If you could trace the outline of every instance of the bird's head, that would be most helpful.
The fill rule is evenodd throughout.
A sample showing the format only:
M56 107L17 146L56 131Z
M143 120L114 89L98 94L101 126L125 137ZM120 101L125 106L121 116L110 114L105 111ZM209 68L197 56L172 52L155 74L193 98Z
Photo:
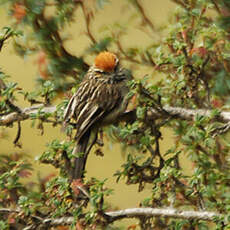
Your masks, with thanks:
M119 60L116 55L110 52L104 51L105 52L100 52L96 57L94 61L94 65L97 71L101 72L110 73L115 72L117 69L119 64Z
M115 54L107 51L105 51L98 54L95 59L94 64L95 71L100 72L107 75L112 80L119 81L127 79L131 80L130 79L130 72L126 69L120 68L119 61L119 60Z

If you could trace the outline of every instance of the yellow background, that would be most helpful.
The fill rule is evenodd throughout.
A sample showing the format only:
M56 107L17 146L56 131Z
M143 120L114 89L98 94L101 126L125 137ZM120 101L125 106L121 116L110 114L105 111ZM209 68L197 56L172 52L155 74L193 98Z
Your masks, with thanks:
M125 161L125 157L121 153L119 145L117 144L110 145L106 144L103 150L105 154L104 158L90 154L87 164L87 173L88 177L94 176L100 179L108 178L106 185L115 190L109 200L112 204L121 208L126 208L137 207L139 202L149 194L149 191L138 193L136 186L126 186L122 180L117 184L113 175ZM93 32L97 40L103 37L103 33L98 32L103 25L110 25L117 21L125 24L129 26L128 34L123 37L122 42L125 47L135 46L144 47L155 39L157 39L157 36L148 36L138 28L140 20L135 10L131 5L127 6L127 1L121 0L111 0L110 4L106 5L104 9L98 11L92 24ZM46 148L46 144L54 139L65 139L64 134L60 132L60 127L54 128L49 125L45 125L45 132L42 137L39 130L35 128L31 128L31 121L23 121L22 134L20 142L24 145L22 149L14 148L13 142L17 129L16 125L12 128L4 128L8 135L6 139L0 139L0 154L19 152L24 152L30 156L30 159L42 176L48 174L53 168L35 162L35 158L40 155ZM11 76L10 80L15 82L26 91L30 91L34 90L36 86L35 79L38 74L38 67L36 63L37 56L31 56L23 59L15 54L13 50L12 44L9 40L3 48L0 54L0 67L3 72ZM90 44L90 41L85 34L85 24L82 12L79 8L76 13L76 18L75 22L63 31L63 35L70 37L66 42L65 45L71 54L81 55ZM167 24L170 14L175 8L175 4L168 0L142 0L146 13L157 27ZM6 8L0 7L0 28L4 26L10 26L11 22L9 17L6 14ZM164 132L163 146L161 145L162 152L166 151L173 141L168 130ZM138 78L143 76L147 73L151 73L151 70L142 68L142 71L134 71ZM23 101L21 96L17 104L23 107L30 105ZM89 64L92 64L93 56L85 58ZM33 172L33 177L36 177L37 172ZM135 66L130 65L127 67L134 68ZM132 20L129 20L133 14Z

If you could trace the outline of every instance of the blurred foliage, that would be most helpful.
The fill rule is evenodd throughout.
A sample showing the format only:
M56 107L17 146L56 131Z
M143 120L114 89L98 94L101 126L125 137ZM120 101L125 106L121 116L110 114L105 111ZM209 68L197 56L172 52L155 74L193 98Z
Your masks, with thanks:
M144 207L173 207L183 210L208 210L224 214L229 221L230 200L229 183L229 153L230 147L227 133L217 133L222 124L217 118L220 112L229 109L230 101L230 4L228 0L172 0L178 5L166 29L162 29L165 35L144 48L133 47L123 48L122 37L129 32L129 25L122 25L118 22L113 25L105 25L106 36L98 42L91 30L91 22L94 18L95 13L104 10L104 4L110 4L107 0L90 1L89 5L83 0L50 1L46 0L35 1L31 0L2 0L1 4L5 6L12 19L11 27L4 28L0 36L0 50L7 39L12 38L16 54L23 56L38 53L39 86L34 92L26 92L15 83L10 82L6 74L0 71L0 113L2 117L12 112L21 113L20 108L16 106L17 98L21 95L31 104L49 106L60 93L77 86L89 67L84 57L108 49L114 51L124 63L135 64L136 69L146 66L154 73L161 73L163 78L154 84L150 75L130 82L130 93L131 103L136 112L136 120L110 127L107 131L108 138L122 143L127 154L127 160L115 174L117 181L124 179L127 185L138 184L139 192L151 186L152 195L139 203ZM110 204L105 200L113 191L105 186L106 179L101 181L93 177L84 183L77 180L70 182L74 157L72 153L74 139L71 134L75 127L72 123L67 129L68 141L53 140L39 159L40 163L50 164L59 169L59 175L50 175L35 182L22 183L21 178L30 177L31 166L23 155L0 155L0 229L21 229L29 223L32 229L52 229L38 222L43 218L57 218L73 216L74 220L69 229L116 229L104 212L111 208ZM152 218L139 218L139 226L144 229L229 229L230 225L222 219L215 219L211 225L208 221L179 219L162 217ZM83 9L86 25L86 30L91 44L82 56L75 56L66 50L62 30L74 21L76 12L79 8ZM46 113L41 109L35 114L30 115L33 125L38 122L37 128L43 130L43 122L50 122L54 125L61 123L63 111L67 103L67 98L59 104L55 113ZM209 117L197 116L190 121L171 116L164 109L165 105L194 109L210 109L212 112ZM140 28L148 33L161 34L161 30L156 28L147 15L140 0L126 0L126 4L135 8L141 20ZM161 130L166 127L174 131L174 145L164 153L160 148L160 141L163 137ZM191 174L186 173L182 165L184 158L190 162ZM152 109L156 110L162 117L149 119L147 113ZM16 212L1 212L1 208L13 208ZM18 139L20 135L20 121L18 127ZM52 13L45 13L52 6ZM60 223L59 229L66 229ZM126 229L135 229L136 225L132 227Z

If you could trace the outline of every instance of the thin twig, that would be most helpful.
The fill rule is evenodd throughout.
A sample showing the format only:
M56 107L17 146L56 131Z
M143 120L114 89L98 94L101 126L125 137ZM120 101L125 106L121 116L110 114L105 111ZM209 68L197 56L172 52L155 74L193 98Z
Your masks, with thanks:
M137 7L139 11L142 16L144 22L150 27L153 32L157 32L155 30L155 28L153 24L149 18L147 16L143 7L138 0L135 1L137 2L135 2Z
M215 128L212 132L212 137L216 137L217 135L221 135L228 132L230 129L230 122L227 123L222 126Z
M171 0L174 2L177 4L178 4L182 7L186 9L188 8L186 4L187 3L185 3L181 0Z
M208 105L210 108L211 103L210 98L210 90L207 79L205 78L204 74L204 70L210 59L210 58L209 54L208 57L205 59L203 63L199 74L198 77L201 78L204 84L207 94L207 99Z
M86 25L87 33L87 34L94 45L95 44L97 43L97 42L91 30L91 18L92 16L88 13L87 12L85 6L83 2L80 2L81 7L83 12Z
M55 58L60 59L60 56L64 56L68 59L75 59L79 61L79 63L82 63L81 68L83 71L87 71L89 67L89 65L83 61L83 60L78 57L74 56L70 53L68 52L64 46L64 44L63 40L60 35L58 30L52 30L54 29L50 30L49 29L50 33L46 34L46 40L51 41L48 43L42 43L40 44L43 49L46 50L51 57ZM33 22L33 28L36 34L45 28L49 28L50 26L47 19L45 17L43 12L36 17ZM50 49L50 44L54 43L58 43L58 48L60 49ZM73 71L69 69L65 69L65 71L74 76L75 76L75 71ZM49 46L46 45L49 44Z
M21 123L19 120L17 123L18 125L17 134L13 142L15 146L19 146L17 147L21 148L21 146L18 142L21 136Z
M142 62L138 60L133 58L131 55L127 55L127 51L126 53L125 50L123 48L121 43L119 39L120 39L120 36L118 36L116 40L116 44L118 49L119 49L120 53L123 54L124 58L125 57L124 59L137 64L143 64ZM122 59L121 57L120 59Z
M21 112L21 110L18 106L14 105L12 101L10 99L6 99L5 102L8 107L13 111L17 112ZM6 90L7 88L7 87L4 81L0 78L0 93L1 95L1 90Z
M5 41L11 37L12 37L12 33L8 31L4 34L3 38L0 39L0 51L1 51L3 46L5 43Z
M221 15L222 15L222 13L218 5L215 0L211 0L214 5L217 12Z

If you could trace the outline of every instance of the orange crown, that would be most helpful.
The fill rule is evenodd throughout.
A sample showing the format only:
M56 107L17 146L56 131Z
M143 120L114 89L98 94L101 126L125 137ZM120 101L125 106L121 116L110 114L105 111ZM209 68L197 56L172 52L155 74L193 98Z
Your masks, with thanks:
M110 72L113 71L116 65L116 59L117 59L115 54L106 51L99 53L96 57L94 63L97 68L102 70L106 72Z

